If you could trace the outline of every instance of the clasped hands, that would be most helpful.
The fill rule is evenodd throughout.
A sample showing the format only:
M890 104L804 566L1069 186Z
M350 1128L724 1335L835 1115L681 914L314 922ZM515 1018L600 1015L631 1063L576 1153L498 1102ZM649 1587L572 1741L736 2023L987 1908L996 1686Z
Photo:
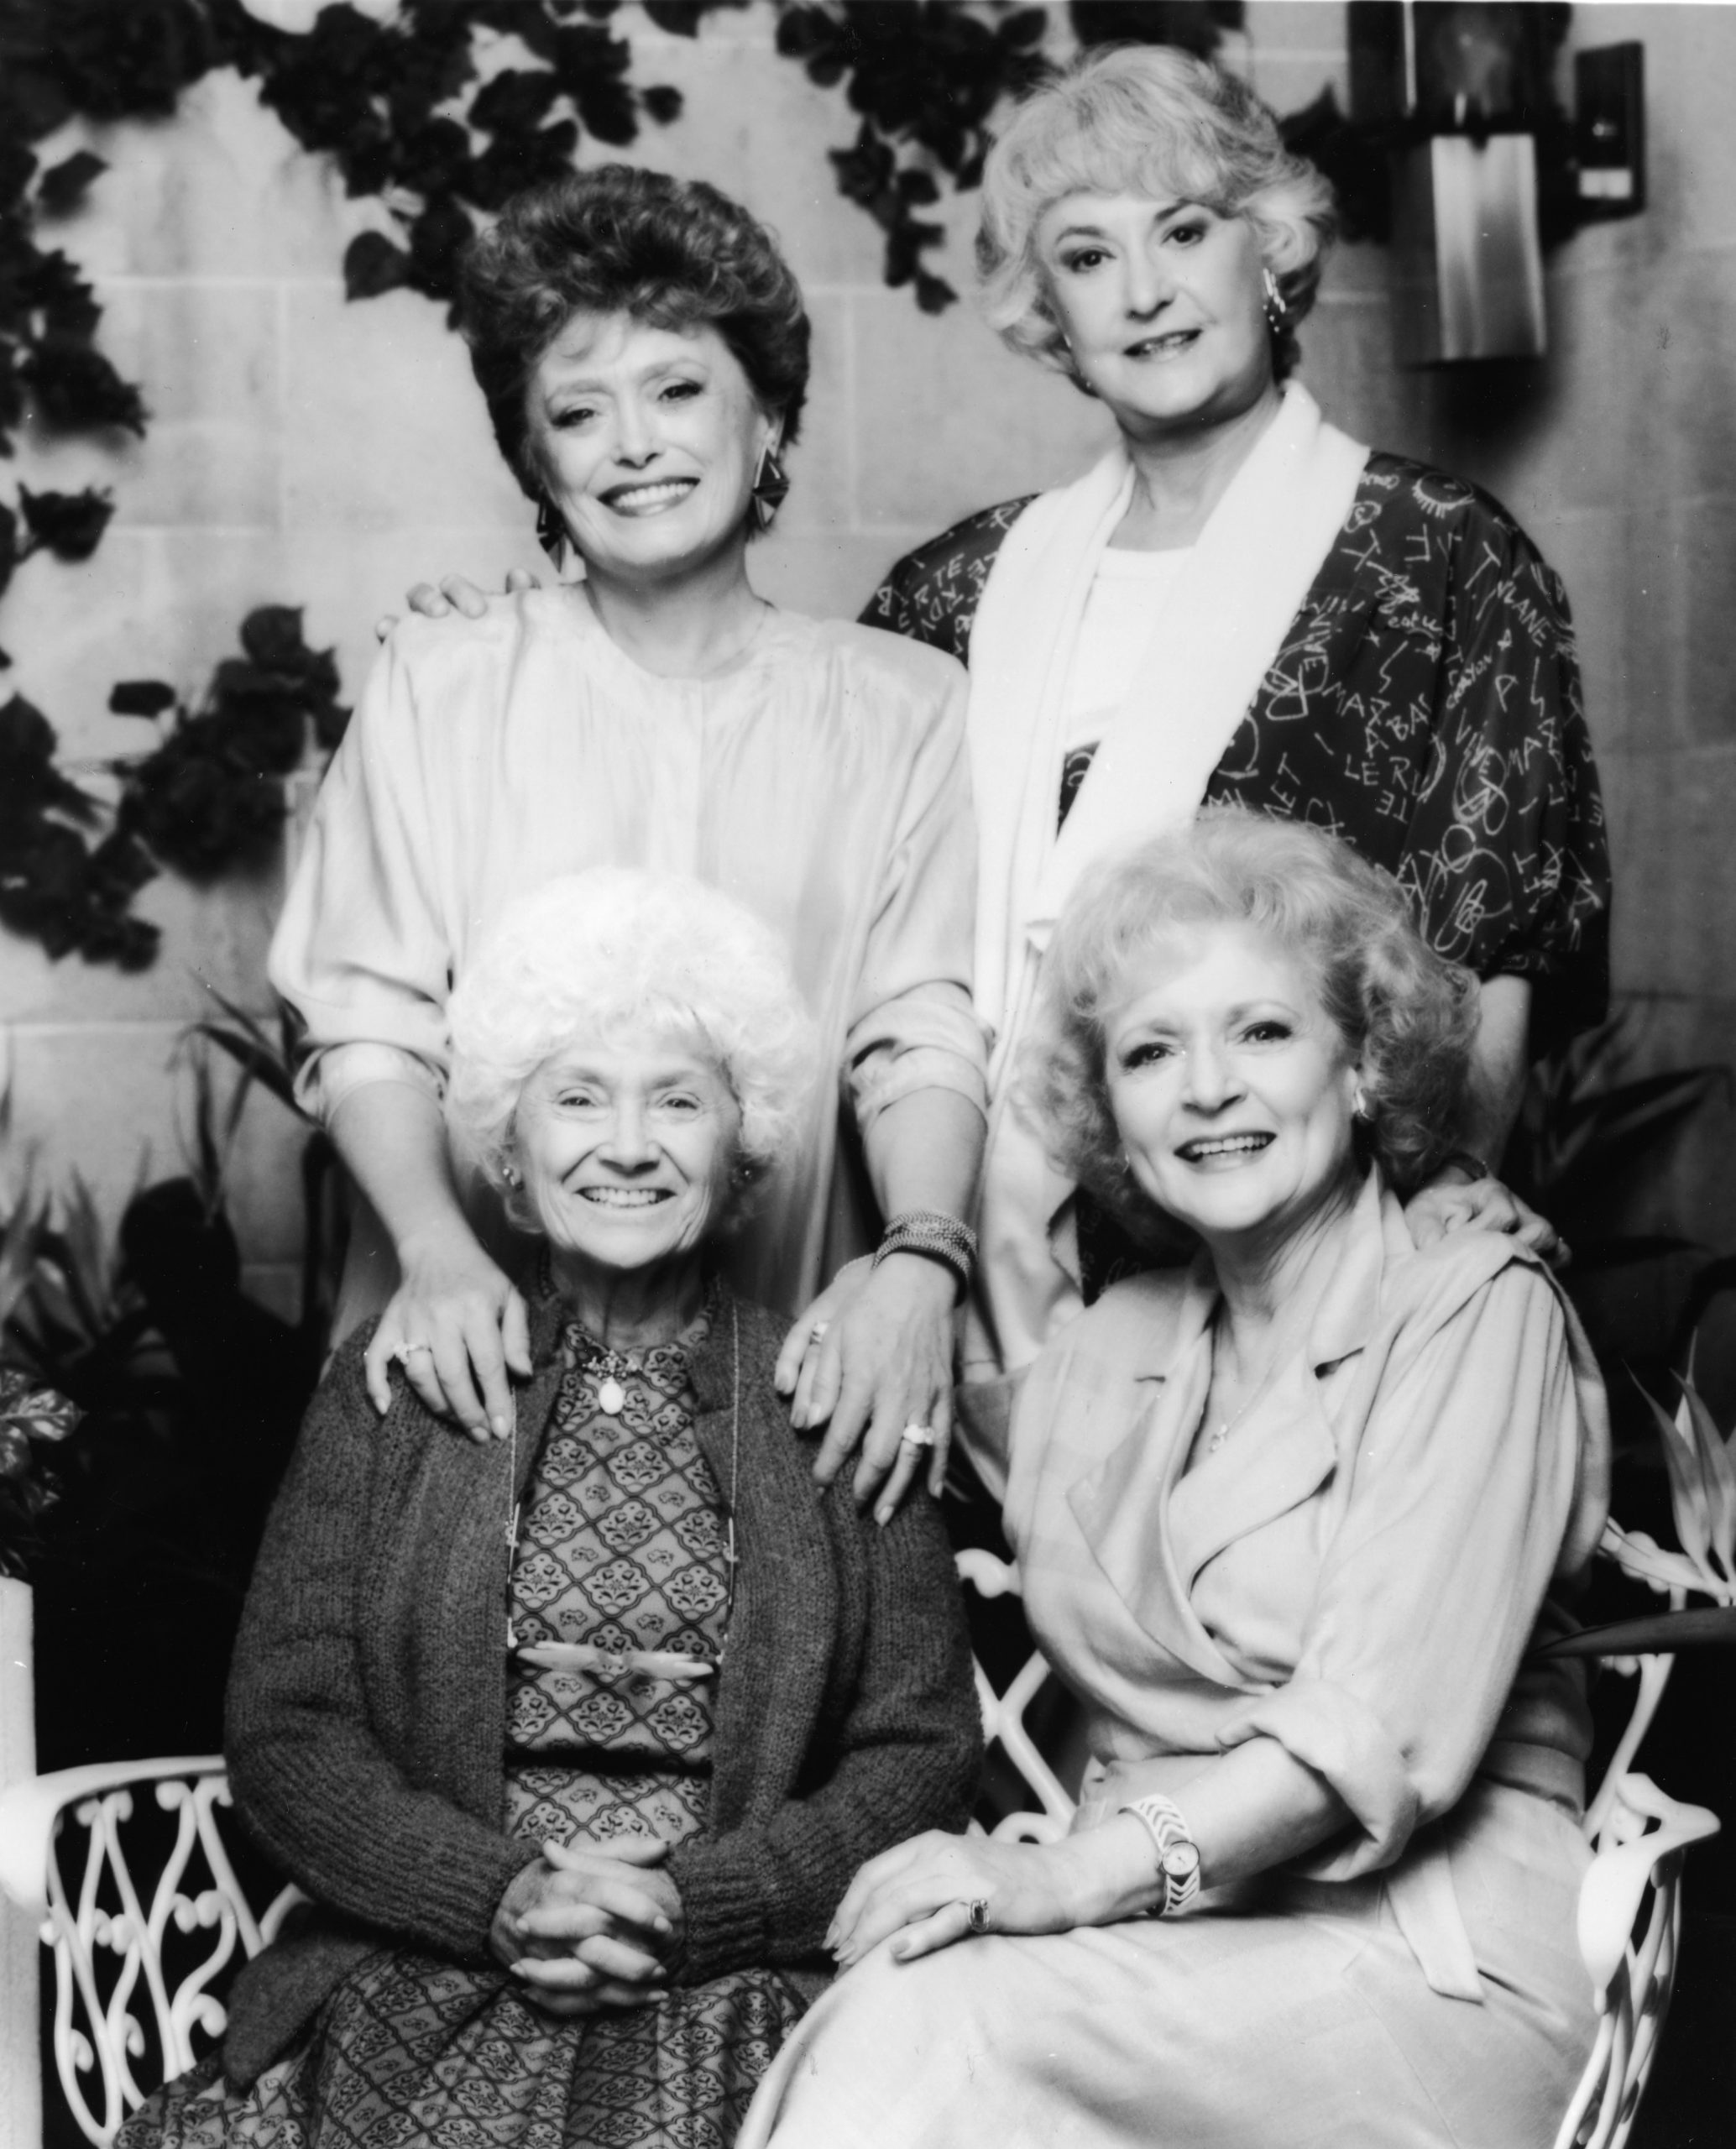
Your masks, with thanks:
M544 1843L542 1858L522 1869L504 1892L490 1929L489 1950L524 1989L526 1999L550 2016L569 2018L653 2004L667 1990L667 1964L682 1939L685 1923L679 1890L667 1874L658 1869L670 1847L664 1842L629 1838L607 1848Z

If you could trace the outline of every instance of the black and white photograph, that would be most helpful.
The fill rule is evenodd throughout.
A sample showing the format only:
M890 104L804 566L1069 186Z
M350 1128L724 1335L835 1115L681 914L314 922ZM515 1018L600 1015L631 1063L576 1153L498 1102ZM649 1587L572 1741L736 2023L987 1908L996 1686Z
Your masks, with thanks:
M1646 0L0 0L0 2149L1727 2149L1736 2141L1736 3Z

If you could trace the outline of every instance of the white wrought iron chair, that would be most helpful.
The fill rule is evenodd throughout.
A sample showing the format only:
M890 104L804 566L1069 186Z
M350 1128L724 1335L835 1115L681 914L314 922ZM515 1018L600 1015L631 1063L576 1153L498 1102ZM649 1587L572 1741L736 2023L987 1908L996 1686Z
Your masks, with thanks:
M71 2115L90 2143L107 2146L150 2089L186 2068L222 2034L227 2017L212 1986L269 1942L301 1891L279 1884L257 1910L241 1884L217 1817L231 1803L221 1756L99 1763L29 1779L0 1791L0 1889L39 1923L49 1965L55 2067ZM145 1845L148 1866L128 1840L139 1833L134 1797L149 1791L165 1821L154 1826Z
M124 2119L157 2083L186 2068L222 2034L226 2016L213 1986L270 1940L299 1891L282 1886L256 1910L242 1885L218 1822L230 1799L220 1757L102 1764L31 1779L0 1792L0 1889L35 1918L51 1959L54 2059L62 2091L86 2140L106 2149ZM1639 1691L1633 1716L1586 1820L1596 1856L1581 1892L1578 1939L1602 2018L1597 2042L1554 2149L1624 2149L1652 2063L1676 1974L1681 1916L1681 1868L1686 1847L1718 1829L1712 1813L1671 1800L1629 1766L1660 1701L1674 1660L1655 1655L1638 1660ZM1026 1718L1050 1674L1034 1652L999 1694L979 1666L976 1678L987 1744L998 1747L1033 1802L996 1818L989 1831L998 1839L1049 1841L1066 1833L1075 1803L1027 1730ZM135 1796L149 1788L174 1838L145 1872L129 1861L126 1838L136 1820ZM970 1550L958 1555L960 1575L985 1598L1018 1595L1017 1571L990 1552Z
M1718 1832L1720 1823L1712 1812L1670 1799L1630 1765L1654 1718L1673 1667L1673 1656L1608 1660L1639 1678L1634 1708L1583 1823L1595 1856L1580 1891L1577 1941L1596 1999L1600 2026L1594 2050L1556 2138L1554 2149L1624 2149L1652 2066L1674 1984L1681 1932L1681 1866L1686 1847ZM1048 1841L1066 1832L1074 1802L1033 1744L1024 1720L1049 1675L1042 1655L1034 1652L999 1696L977 1667L986 1743L999 1746L1036 1801L1033 1808L1001 1816L987 1832L1000 1839ZM992 1553L975 1549L958 1555L960 1576L986 1598L1018 1594L1017 1572Z

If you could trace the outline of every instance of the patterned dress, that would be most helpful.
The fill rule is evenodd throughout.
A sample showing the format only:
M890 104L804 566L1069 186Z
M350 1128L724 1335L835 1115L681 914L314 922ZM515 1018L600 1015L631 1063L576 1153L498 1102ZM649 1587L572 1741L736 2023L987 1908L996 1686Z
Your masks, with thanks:
M687 1354L708 1332L709 1313L677 1343L633 1356L602 1354L575 1322L563 1334L564 1373L552 1421L526 1493L511 1576L505 1830L518 1838L603 1843L629 1836L677 1843L705 1826L709 1802L714 1672L726 1639L730 1595L725 1505L696 1438ZM153 2097L120 2131L122 2149L728 2149L766 2066L804 2010L796 1989L775 1970L738 1972L637 2009L562 2022L537 2011L499 1969L479 1970L395 1948L367 1958L332 1996L301 2047L241 2093L224 2084L215 2055Z

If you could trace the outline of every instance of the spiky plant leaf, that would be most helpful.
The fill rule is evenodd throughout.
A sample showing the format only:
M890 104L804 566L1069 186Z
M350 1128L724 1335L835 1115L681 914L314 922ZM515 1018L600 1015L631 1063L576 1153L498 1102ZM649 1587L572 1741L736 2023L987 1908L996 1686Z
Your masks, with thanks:
M1676 1415L1676 1426L1693 1448L1707 1496L1711 1554L1728 1581L1736 1576L1736 1472L1723 1439L1690 1376L1678 1377L1683 1394Z
M1669 1479L1673 1514L1679 1540L1687 1557L1714 1594L1721 1592L1722 1584L1709 1560L1712 1521L1708 1494L1697 1466L1697 1456L1691 1438L1680 1432L1673 1419L1643 1387L1639 1389L1660 1431Z

